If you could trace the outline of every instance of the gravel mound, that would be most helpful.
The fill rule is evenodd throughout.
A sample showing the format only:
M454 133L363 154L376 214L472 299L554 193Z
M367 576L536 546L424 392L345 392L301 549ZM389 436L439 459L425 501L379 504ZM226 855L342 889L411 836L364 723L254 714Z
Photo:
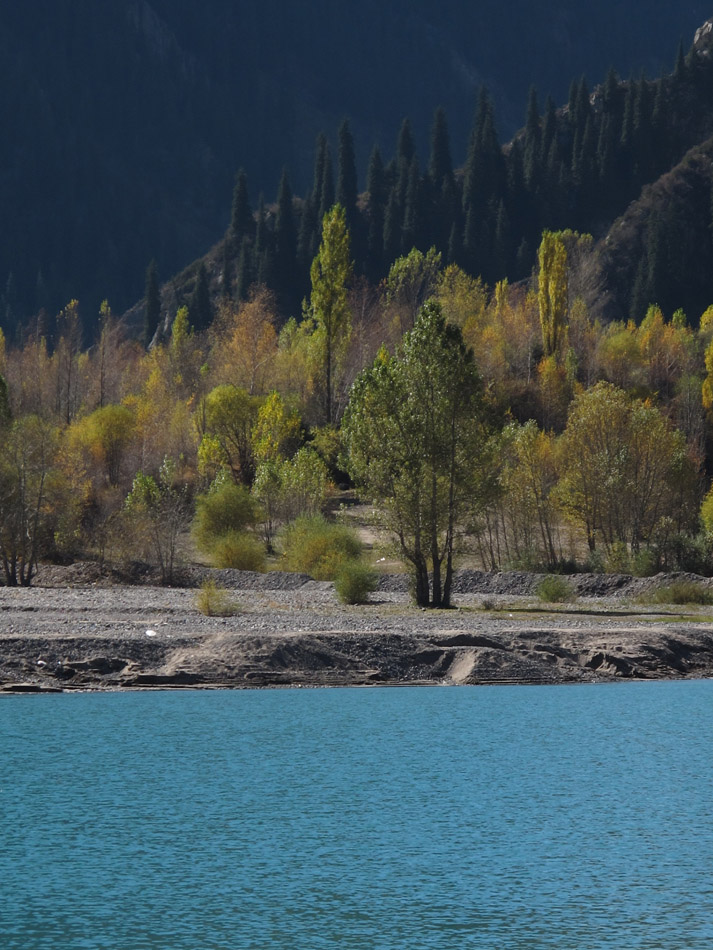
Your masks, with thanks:
M195 589L210 577L220 586L237 591L256 591L295 592L318 599L324 598L332 588L331 583L316 581L306 574L277 571L258 572L190 566L177 571L173 587ZM55 588L72 588L134 586L161 586L160 573L156 568L138 562L121 570L104 568L95 562L81 561L65 566L41 564L32 583L34 587ZM641 579L624 574L602 574L586 573L565 575L575 595L584 598L636 599L658 588L677 582L692 582L713 591L713 579L679 571ZM546 575L521 571L490 572L477 570L458 570L453 575L453 595L520 597L536 597L538 586ZM377 590L382 595L407 595L411 586L408 573L380 575Z

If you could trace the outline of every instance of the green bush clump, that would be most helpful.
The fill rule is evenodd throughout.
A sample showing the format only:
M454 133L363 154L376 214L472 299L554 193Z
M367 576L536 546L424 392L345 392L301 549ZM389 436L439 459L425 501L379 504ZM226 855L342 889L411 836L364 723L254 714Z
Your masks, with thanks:
M266 556L264 544L253 535L246 532L229 531L216 540L212 547L210 555L212 564L218 568L230 568L247 571L264 572L266 565Z
M208 556L215 567L259 571L265 570L265 546L245 529L256 523L257 507L247 488L230 481L223 480L215 483L207 493L197 496L196 511L192 527L193 538L199 550Z
M659 587L643 598L647 602L657 604L688 605L713 605L713 593L710 588L694 581L681 580Z
M218 586L212 578L203 582L199 591L196 595L195 602L197 609L206 616L219 617L233 616L239 611L239 605L231 596L229 591Z
M343 563L334 580L334 587L340 602L347 604L363 604L368 602L369 594L375 590L378 584L378 574L365 562L358 560L348 560Z
M557 575L547 575L539 583L536 590L538 598L542 601L548 603L560 603L568 601L573 598L573 590L571 585L564 577Z
M283 534L282 546L288 570L306 573L318 580L334 580L345 562L359 560L362 553L362 545L355 531L346 526L329 522L321 515L299 517L287 526Z
M192 527L193 537L199 549L209 554L215 542L218 538L230 531L243 531L256 521L256 505L247 488L230 481L224 481L215 485L207 492L198 496L196 500L196 512Z

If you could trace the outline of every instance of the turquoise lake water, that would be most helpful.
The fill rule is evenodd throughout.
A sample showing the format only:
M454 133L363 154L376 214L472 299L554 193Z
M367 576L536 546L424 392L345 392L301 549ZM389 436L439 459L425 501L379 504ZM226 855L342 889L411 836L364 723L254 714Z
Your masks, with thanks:
M8 696L0 698L0 946L5 950L322 950L401 950L641 948L645 950L709 950L713 945L713 681L598 686L246 691Z

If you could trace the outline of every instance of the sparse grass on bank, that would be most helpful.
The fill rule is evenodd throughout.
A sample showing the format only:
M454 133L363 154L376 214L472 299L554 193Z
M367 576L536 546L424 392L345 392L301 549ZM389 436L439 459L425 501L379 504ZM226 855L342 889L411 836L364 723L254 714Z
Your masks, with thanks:
M363 547L355 531L348 526L326 521L325 517L319 516L303 516L290 523L284 531L282 541L287 570L307 573L316 580L334 580L342 569L346 562L358 560L362 555Z
M574 599L574 592L571 583L563 577L559 575L546 575L537 586L536 591L539 600L544 603L563 603L568 602Z
M358 560L349 560L343 563L336 576L334 582L335 590L340 601L346 604L363 604L368 602L369 594L375 590L378 584L378 574L365 562Z
M639 603L662 605L666 604L677 605L713 605L713 590L695 581L673 581L672 583L657 588L642 595L639 599Z
M236 615L240 608L238 603L227 589L218 586L212 578L204 581L196 595L195 602L196 607L203 615L211 617L227 617Z

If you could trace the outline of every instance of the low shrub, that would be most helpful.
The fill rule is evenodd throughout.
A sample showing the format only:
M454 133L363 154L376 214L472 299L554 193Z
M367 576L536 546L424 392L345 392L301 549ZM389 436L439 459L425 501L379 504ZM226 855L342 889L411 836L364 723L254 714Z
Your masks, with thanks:
M235 615L239 609L239 605L232 597L229 591L218 586L214 580L209 579L204 581L195 599L196 608L205 616L218 617L226 617Z
M335 577L334 582L335 590L340 601L346 604L362 604L368 602L369 594L375 590L378 584L378 574L367 564L359 560L347 560L342 564Z
M318 580L334 580L345 562L357 560L362 556L362 545L355 531L346 526L329 522L321 515L299 517L285 528L282 539L282 546L288 570L306 573Z
M708 587L694 581L679 580L657 588L642 598L646 602L656 604L689 605L713 605L713 591Z
M218 541L230 532L243 532L249 526L255 523L257 515L255 502L246 487L226 480L214 484L208 492L197 497L196 502L196 512L192 529L194 539L197 546L203 553L210 555Z
M557 575L546 575L539 583L536 590L538 598L542 601L548 603L559 603L568 601L573 598L573 590L571 585L564 577Z
M607 555L605 567L607 573L624 574L631 574L631 560L627 545L620 541L616 541L611 547Z
M637 577L650 577L659 572L660 568L659 560L656 551L651 548L644 548L631 556L631 563L632 573Z
M265 572L266 563L266 554L264 544L257 538L249 533L236 531L229 531L221 536L213 543L210 556L214 567L221 568L230 568L247 571Z

